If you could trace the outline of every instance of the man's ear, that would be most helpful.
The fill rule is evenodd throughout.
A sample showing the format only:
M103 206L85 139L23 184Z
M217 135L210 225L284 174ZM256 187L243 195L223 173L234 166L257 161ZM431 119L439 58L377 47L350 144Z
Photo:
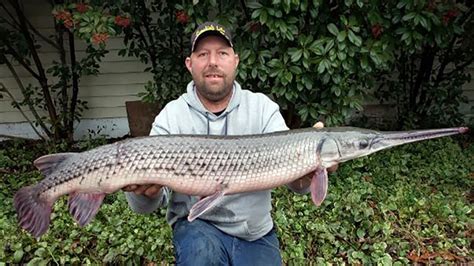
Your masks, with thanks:
M190 57L187 57L185 60L185 64L189 72L192 74L192 62Z
M238 54L235 54L236 61L235 68L236 69L237 69L240 59Z

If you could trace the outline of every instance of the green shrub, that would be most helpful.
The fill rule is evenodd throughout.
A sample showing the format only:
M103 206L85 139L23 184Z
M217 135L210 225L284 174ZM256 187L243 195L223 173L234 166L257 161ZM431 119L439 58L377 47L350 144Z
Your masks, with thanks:
M472 31L472 3L464 1L413 1L409 0L387 1L363 1L357 0L335 1L308 0L296 1L287 0L224 2L209 0L175 5L178 10L184 10L190 17L185 33L189 34L198 24L206 20L215 20L232 28L235 34L236 49L241 58L237 79L247 88L271 95L281 107L288 125L292 128L310 125L319 120L325 120L327 125L345 124L356 110L361 110L364 103L373 103L377 100L396 104L394 111L399 126L411 128L438 125L457 125L464 122L458 108L466 99L461 87L470 80L468 66L474 61L472 39L467 32Z
M462 123L459 105L467 99L462 93L462 85L469 81L470 76L466 68L473 62L472 41L467 32L472 29L472 4L464 1L375 1L346 0L341 2L316 0L228 1L203 0L199 1L136 1L92 1L91 5L104 10L104 14L128 14L131 24L124 28L126 49L120 51L121 55L134 56L151 65L145 69L153 74L153 80L145 86L146 92L140 94L144 100L157 102L163 106L182 92L190 77L183 65L185 57L190 54L189 37L199 23L210 20L218 22L231 29L236 50L240 57L237 79L245 88L270 95L281 107L288 125L293 129L324 119L327 125L343 125L365 102L374 103L369 97L375 93L377 100L396 104L395 112L400 126L414 127L422 125L426 127L435 124L449 125Z

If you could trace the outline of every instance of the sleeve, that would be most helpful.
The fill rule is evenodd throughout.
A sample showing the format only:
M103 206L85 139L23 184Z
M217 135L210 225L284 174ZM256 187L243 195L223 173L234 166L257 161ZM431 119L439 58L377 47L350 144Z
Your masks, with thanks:
M279 131L284 131L289 129L286 124L284 119L280 112L278 104L272 101L268 98L268 102L264 112L265 114L263 124L263 129L262 133L269 133Z
M131 209L135 212L144 214L153 212L157 209L161 207L165 207L167 205L170 195L170 190L166 187L162 187L157 197L153 199L142 195L138 195L132 192L125 192L126 199ZM169 110L165 107L158 115L152 125L152 127L149 135L161 135L170 134L169 125Z

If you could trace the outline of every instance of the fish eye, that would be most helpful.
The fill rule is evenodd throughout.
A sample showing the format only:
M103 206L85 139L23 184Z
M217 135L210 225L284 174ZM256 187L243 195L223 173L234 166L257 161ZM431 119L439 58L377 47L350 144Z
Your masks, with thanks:
M365 140L361 140L358 144L359 148L361 149L365 149L367 148L369 144L368 140L364 139Z

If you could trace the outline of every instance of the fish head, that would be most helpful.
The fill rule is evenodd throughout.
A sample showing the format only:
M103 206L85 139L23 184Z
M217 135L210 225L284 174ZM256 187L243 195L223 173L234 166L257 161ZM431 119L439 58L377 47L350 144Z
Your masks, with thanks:
M396 146L419 141L447 136L468 132L468 128L464 127L458 127L456 128L433 129L425 130L399 131L389 131L385 132L358 128L336 128L328 129L320 140L318 147L318 153L323 164L323 166L328 167L337 163L365 156L381 150L390 148Z
M373 130L354 128L328 128L317 147L319 156L323 166L328 167L336 163L342 162L367 155L373 152L371 144L373 141L379 139L379 132Z

